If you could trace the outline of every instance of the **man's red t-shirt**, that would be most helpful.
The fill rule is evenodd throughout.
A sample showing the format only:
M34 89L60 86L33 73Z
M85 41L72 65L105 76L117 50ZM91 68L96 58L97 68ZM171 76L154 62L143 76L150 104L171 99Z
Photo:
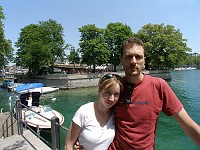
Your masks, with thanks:
M117 103L115 107L115 114L116 134L114 139L109 149L110 150L153 150L154 148L155 137L156 129L158 118L161 110L168 116L178 113L183 107L183 106L177 97L169 86L166 81L160 78L157 78L146 75L145 74L143 80L132 88L128 83L124 83L124 88L123 92L120 97L120 99ZM131 96L131 102L130 99L130 94Z

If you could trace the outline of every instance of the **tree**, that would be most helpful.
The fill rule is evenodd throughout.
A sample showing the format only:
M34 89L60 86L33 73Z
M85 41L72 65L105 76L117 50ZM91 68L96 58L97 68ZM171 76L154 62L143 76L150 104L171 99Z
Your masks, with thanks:
M12 61L13 57L13 50L11 41L7 39L5 39L4 30L4 26L3 21L5 18L3 11L3 9L0 5L0 69L4 68L4 66L8 64L9 61Z
M21 29L20 36L15 44L18 49L16 53L16 64L29 69L29 73L32 74L39 74L43 73L44 68L48 68L50 65L53 69L53 65L56 60L59 59L63 61L65 56L64 49L65 49L63 37L63 27L55 21L50 19L51 20L39 22L39 24L31 24Z
M109 23L106 28L105 31L105 40L107 47L107 48L110 52L110 58L109 62L114 65L114 71L116 71L116 66L119 65L120 61L121 49L123 41L128 38L132 36L133 34L131 28L127 25L125 25L121 23L117 22L118 23Z
M78 52L78 50L74 49L76 48L71 45L69 43L68 46L67 46L70 51L70 55L67 56L67 61L68 59L69 63L74 64L74 69L75 71L75 66L76 62L78 65L80 62L80 58Z
M186 58L187 54L186 52L188 52L192 50L186 46L188 45L186 44L187 40L182 37L182 34L179 29L175 29L174 26L161 24L160 25L156 24L148 24L144 26L143 26L141 30L140 29L136 35L138 38L142 39L145 45L146 53L146 69L167 69L174 68L174 66L178 64L178 63Z
M79 28L79 32L81 32L81 37L79 45L80 47L80 52L82 55L82 63L84 63L93 67L92 73L93 72L95 72L96 65L101 65L107 63L109 59L109 51L106 47L104 37L104 30L96 27L95 25L89 24L90 25L81 26L83 27Z

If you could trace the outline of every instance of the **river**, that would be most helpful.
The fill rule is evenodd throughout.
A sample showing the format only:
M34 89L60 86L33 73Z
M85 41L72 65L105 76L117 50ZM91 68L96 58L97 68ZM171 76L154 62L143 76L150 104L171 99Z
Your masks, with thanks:
M168 82L168 83L183 104L189 115L200 125L200 70L190 70L188 71L172 71L171 74L172 80ZM57 110L63 114L65 118L65 122L63 124L67 129L70 124L72 118L76 110L83 104L87 103L87 102L96 100L97 95L97 91L96 86L92 88L85 88L69 90L60 90L56 92L48 94L42 95L41 100L41 104L44 105L49 104L53 109ZM200 149L190 138L185 135L185 134L180 128L177 122L172 117L168 117L161 113L159 118L157 131L156 136L156 147L155 145L156 150L164 150L168 149L173 150L196 150ZM13 93L5 91L7 90L0 89L0 108L3 108L3 112L9 111L10 107L9 102L9 97L12 96L11 107L15 105L15 99L16 95ZM67 132L61 129L61 146L63 149L65 139ZM50 135L45 135L49 140L52 138L48 136ZM53 102L52 98L57 98Z

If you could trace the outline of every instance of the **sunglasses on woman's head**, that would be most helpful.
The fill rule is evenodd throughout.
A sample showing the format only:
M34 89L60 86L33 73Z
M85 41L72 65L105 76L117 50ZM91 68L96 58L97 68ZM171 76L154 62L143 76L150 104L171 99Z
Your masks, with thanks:
M102 78L101 80L109 79L114 77L115 76L117 78L121 78L119 75L115 74L105 74Z

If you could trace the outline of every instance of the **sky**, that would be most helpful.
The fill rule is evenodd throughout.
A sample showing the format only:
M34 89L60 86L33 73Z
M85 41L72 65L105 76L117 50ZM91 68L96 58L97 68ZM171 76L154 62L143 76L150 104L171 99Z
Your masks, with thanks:
M78 48L78 44L80 39L80 33L78 29L85 25L90 24L95 24L96 27L101 28L105 28L110 23L120 22L127 25L131 27L133 33L137 33L143 26L150 23L155 24L173 25L177 30L178 28L183 35L183 38L187 39L187 46L191 48L193 53L198 52L200 55L200 10L199 8L200 4L200 0L70 0L72 1L66 0L0 0L0 4L3 8L3 12L6 19L3 21L5 33L5 38L12 40L13 46L16 52L17 47L14 47L14 43L18 40L21 29L28 25L33 24L37 24L41 21L47 21L50 19L57 21L57 23L61 24L64 29L64 36L65 44L70 44L76 48ZM65 52L68 54L70 52Z

